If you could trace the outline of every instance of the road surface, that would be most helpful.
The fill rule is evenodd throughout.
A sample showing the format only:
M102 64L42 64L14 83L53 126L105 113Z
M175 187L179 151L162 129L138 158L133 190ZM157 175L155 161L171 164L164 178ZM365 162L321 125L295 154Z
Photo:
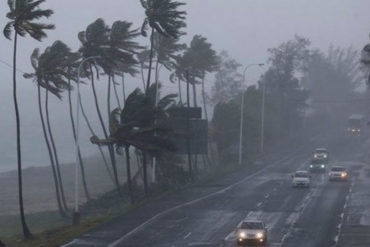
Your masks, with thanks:
M341 231L344 210L352 187L361 166L356 163L362 156L362 148L359 142L350 143L342 140L332 140L325 143L321 141L320 146L328 146L331 152L330 165L346 165L350 170L351 179L347 182L328 182L327 174L313 174L311 189L291 188L291 175L295 170L306 169L311 153L315 145L319 145L317 141L293 151L289 154L269 162L245 174L238 174L211 184L197 188L196 196L190 197L185 204L175 200L171 200L164 206L154 204L152 214L149 213L150 207L141 209L123 217L75 240L65 246L81 247L92 246L128 247L141 246L167 247L190 246L236 246L235 228L244 218L255 218L263 220L268 225L268 246L298 247L326 247L335 246Z

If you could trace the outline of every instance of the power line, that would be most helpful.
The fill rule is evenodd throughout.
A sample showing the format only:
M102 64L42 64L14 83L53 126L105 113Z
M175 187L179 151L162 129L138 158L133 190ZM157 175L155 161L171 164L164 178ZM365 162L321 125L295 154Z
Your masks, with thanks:
M12 69L13 69L13 66L7 62L0 59L0 63L1 63ZM22 70L17 68L16 71L20 73L24 74L27 72L22 71Z

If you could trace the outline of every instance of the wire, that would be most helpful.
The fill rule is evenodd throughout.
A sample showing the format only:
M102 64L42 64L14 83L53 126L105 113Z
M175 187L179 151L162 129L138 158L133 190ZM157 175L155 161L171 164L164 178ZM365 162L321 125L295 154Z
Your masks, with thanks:
M13 66L7 62L2 60L0 60L0 64L1 63L12 69L13 69ZM27 72L22 71L22 70L17 68L16 71L19 73L25 74Z

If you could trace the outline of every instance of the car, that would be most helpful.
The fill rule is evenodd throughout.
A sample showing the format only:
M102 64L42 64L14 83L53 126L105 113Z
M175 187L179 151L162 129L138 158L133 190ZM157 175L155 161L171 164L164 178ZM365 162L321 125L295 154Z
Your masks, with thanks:
M316 148L314 152L313 157L315 159L322 159L328 161L329 157L329 153L327 149L325 148Z
M327 161L322 159L321 159L316 158L312 159L309 165L309 171L312 172L325 172L327 167L328 163Z
M348 179L348 173L346 168L342 166L333 166L330 171L329 174L329 180L332 181L347 181Z
M265 225L262 221L258 220L245 220L241 222L242 223L238 226L237 233L237 245L240 246L257 245L261 246L265 246L267 242L267 229Z
M306 188L310 187L311 183L311 177L307 171L299 170L301 171L296 171L292 176L292 186L295 187L306 187Z

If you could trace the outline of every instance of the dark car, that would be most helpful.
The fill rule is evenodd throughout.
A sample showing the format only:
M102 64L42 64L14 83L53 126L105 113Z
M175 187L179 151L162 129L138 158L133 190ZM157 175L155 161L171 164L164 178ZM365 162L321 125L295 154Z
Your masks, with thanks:
M315 158L313 159L312 159L309 165L309 168L310 172L322 172L320 173L326 172L326 170L328 163L325 159Z

